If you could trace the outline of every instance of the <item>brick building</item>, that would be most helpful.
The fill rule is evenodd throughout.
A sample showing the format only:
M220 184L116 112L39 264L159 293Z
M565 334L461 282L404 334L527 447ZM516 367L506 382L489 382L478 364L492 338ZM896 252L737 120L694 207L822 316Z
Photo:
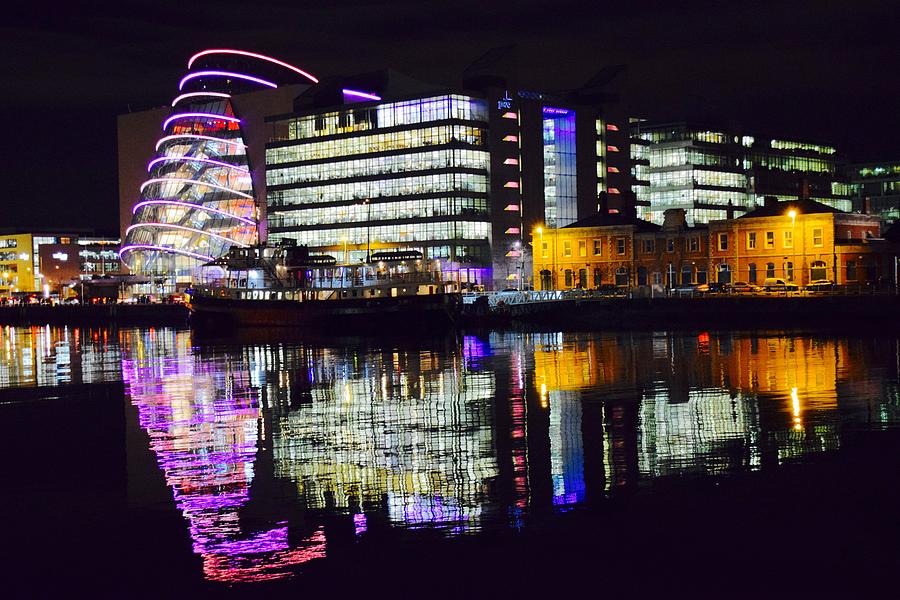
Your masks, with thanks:
M881 239L881 220L875 216L843 212L826 205L807 199L780 202L773 198L757 210L737 218L713 221L706 225L688 226L683 209L667 209L662 227L626 213L600 213L559 229L538 229L533 233L535 289L588 289L611 283L617 287L696 285L710 282L729 283L740 281L762 284L767 277L783 278L803 286L815 280L831 280L840 285L879 283L893 280L896 247Z

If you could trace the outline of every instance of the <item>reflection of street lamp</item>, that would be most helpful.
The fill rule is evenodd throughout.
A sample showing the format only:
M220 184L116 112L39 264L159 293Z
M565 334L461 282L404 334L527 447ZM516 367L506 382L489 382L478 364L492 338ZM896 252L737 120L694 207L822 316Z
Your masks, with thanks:
M796 260L797 251L796 250L796 241L794 237L795 220L798 214L795 209L791 208L787 213L787 216L791 219L792 225L792 263ZM800 268L801 270L800 285L803 285L803 278L805 270L805 256L801 256L802 262ZM805 242L803 233L801 230L801 244L804 244L803 250L805 250ZM793 274L796 265L792 265L791 273L792 277L788 280L793 280Z

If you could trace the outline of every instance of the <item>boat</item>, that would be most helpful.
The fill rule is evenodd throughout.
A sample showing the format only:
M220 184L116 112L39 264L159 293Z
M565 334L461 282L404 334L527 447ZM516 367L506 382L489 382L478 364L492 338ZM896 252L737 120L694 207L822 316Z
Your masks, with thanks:
M364 261L340 265L333 256L311 254L305 246L284 244L272 247L264 244L248 247L233 247L223 256L200 267L186 296L192 324L217 326L227 323L239 326L268 326L365 330L392 328L446 327L454 323L462 302L457 281L444 281L439 261L428 261L417 251L374 252Z

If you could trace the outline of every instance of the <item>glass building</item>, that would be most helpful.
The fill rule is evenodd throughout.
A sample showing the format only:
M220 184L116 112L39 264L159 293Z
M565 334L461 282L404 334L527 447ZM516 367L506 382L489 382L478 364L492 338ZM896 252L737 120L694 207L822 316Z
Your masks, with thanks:
M855 209L867 213L876 214L889 223L897 221L900 217L900 161L857 164L848 166L849 185Z
M834 148L817 144L740 134L720 129L686 123L664 124L649 124L643 120L633 119L631 127L634 184L640 217L661 225L665 210L672 208L686 209L688 224L705 223L711 220L733 218L762 204L764 195L784 200L805 196L840 210L850 210L849 189L839 172L839 162Z
M414 249L423 252L426 259L441 259L447 271L461 271L461 281L480 280L477 270L488 255L490 228L488 201L489 155L485 146L486 112L485 100L459 94L442 94L402 101L382 103L377 95L343 88L344 106L324 111L305 111L272 119L278 140L266 145L266 174L269 241L292 239L313 249L338 255L345 262L363 260L377 249Z
M133 218L119 254L130 270L141 274L162 276L170 289L189 284L194 268L224 254L232 245L247 246L258 242L259 211L247 152L246 135L231 95L279 87L277 81L301 77L316 83L314 77L297 68L272 58L238 50L217 49L200 52L190 59L187 73L179 83L179 94L172 102L172 113L162 124L162 135L155 147L155 157L147 166L148 177L140 188L140 201L133 206Z

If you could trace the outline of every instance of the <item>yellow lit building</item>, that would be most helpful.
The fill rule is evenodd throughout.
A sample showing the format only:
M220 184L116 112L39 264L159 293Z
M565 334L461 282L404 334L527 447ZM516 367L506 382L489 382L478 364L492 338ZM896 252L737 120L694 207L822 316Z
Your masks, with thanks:
M6 297L15 292L29 292L38 291L35 275L35 264L33 238L33 234L14 234L0 235L0 297Z

